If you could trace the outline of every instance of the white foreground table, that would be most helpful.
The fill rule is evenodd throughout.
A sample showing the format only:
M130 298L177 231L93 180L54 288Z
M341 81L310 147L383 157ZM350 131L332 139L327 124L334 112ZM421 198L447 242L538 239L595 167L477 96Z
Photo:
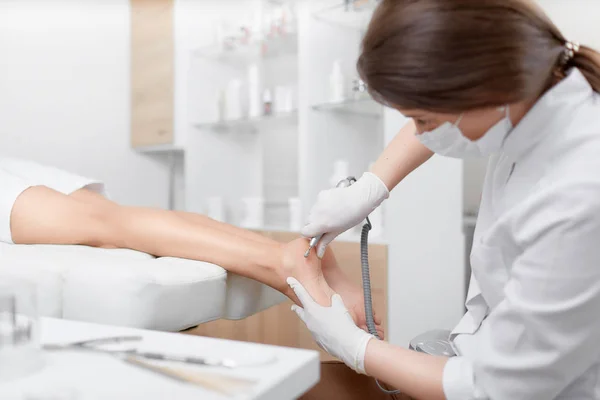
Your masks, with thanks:
M249 365L235 369L195 366L174 363L160 364L197 371L208 371L257 381L251 392L235 395L235 399L283 400L297 398L318 383L320 372L319 354L313 351L293 349L187 335L108 326L46 318L42 318L41 329L41 343L64 343L99 338L126 335L140 335L144 341L134 346L140 350L201 357L230 358ZM180 382L131 365L109 355L66 351L44 352L44 368L27 377L7 382L0 382L0 400L93 400L108 399L147 400L170 399L185 400L190 399L219 400L232 398L195 385ZM64 393L62 396L50 397L53 393ZM39 397L39 393L46 393L47 397Z

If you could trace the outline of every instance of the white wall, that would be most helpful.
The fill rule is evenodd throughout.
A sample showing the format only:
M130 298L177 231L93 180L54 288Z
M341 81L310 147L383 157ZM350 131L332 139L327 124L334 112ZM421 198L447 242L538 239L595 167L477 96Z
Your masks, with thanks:
M167 202L167 172L162 162L137 154L130 150L130 81L129 77L130 55L130 19L128 0L0 0L0 156L13 156L26 158L104 180L114 199L123 203L165 207Z
M432 329L452 329L463 315L464 291L464 238L462 230L462 189L463 165L461 160L436 156L408 176L392 193L390 199L386 201L386 236L389 242L388 295L389 340L396 345L407 346L410 340L419 334ZM388 144L407 120L395 110L385 109L385 139Z
M600 0L536 0L562 31L567 39L580 42L581 44L590 46L600 51Z

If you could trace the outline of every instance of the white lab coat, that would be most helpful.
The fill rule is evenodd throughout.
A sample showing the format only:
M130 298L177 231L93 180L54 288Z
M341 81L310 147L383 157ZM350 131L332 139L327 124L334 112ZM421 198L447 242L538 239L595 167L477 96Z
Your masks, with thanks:
M488 399L499 400L576 399L600 399L600 95L594 92L579 70L572 69L567 78L545 94L505 140L502 152L490 158L471 256L472 271L471 284L466 304L468 310L450 338L459 356L451 359L445 367L443 380L445 394L449 400Z

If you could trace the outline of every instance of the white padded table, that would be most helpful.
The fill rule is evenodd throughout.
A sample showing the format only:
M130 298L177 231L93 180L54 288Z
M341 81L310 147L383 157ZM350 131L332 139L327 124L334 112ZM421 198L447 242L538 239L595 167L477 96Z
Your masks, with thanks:
M41 315L51 317L138 328L168 331L179 331L216 319L242 319L284 301L284 296L273 289L252 280L228 273L222 268L208 263L174 258L156 258L147 254L127 249L102 249L83 246L31 245L15 245L0 243L0 276L12 276L34 282L37 288Z
M139 346L140 350L202 357L206 357L267 360L260 365L248 366L232 369L192 366L184 367L194 370L223 374L258 382L250 391L227 397L201 387L176 381L130 365L108 355L71 352L48 352L44 353L45 367L31 375L15 380L0 383L0 400L23 400L32 395L61 393L74 394L69 400L161 400L165 399L190 400L194 399L211 400L239 399L266 400L289 400L297 398L319 382L320 370L319 354L314 351L270 346L174 333L150 331L44 318L42 322L41 333L42 343L68 343L76 341L125 335L139 335L144 339ZM181 367L181 364L167 363L172 367Z

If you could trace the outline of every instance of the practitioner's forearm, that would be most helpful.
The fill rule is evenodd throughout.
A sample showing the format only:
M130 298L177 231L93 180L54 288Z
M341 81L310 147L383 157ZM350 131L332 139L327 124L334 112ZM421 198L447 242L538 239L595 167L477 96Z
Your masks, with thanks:
M434 154L419 142L415 135L416 128L414 123L411 119L400 131L383 152L372 167L371 172L378 176L386 185L390 191L409 174L429 159Z
M387 342L371 339L368 344L365 356L365 368L367 374L389 384L403 393L416 399L445 400L442 381L444 368L448 359L444 357L437 357L392 345Z

